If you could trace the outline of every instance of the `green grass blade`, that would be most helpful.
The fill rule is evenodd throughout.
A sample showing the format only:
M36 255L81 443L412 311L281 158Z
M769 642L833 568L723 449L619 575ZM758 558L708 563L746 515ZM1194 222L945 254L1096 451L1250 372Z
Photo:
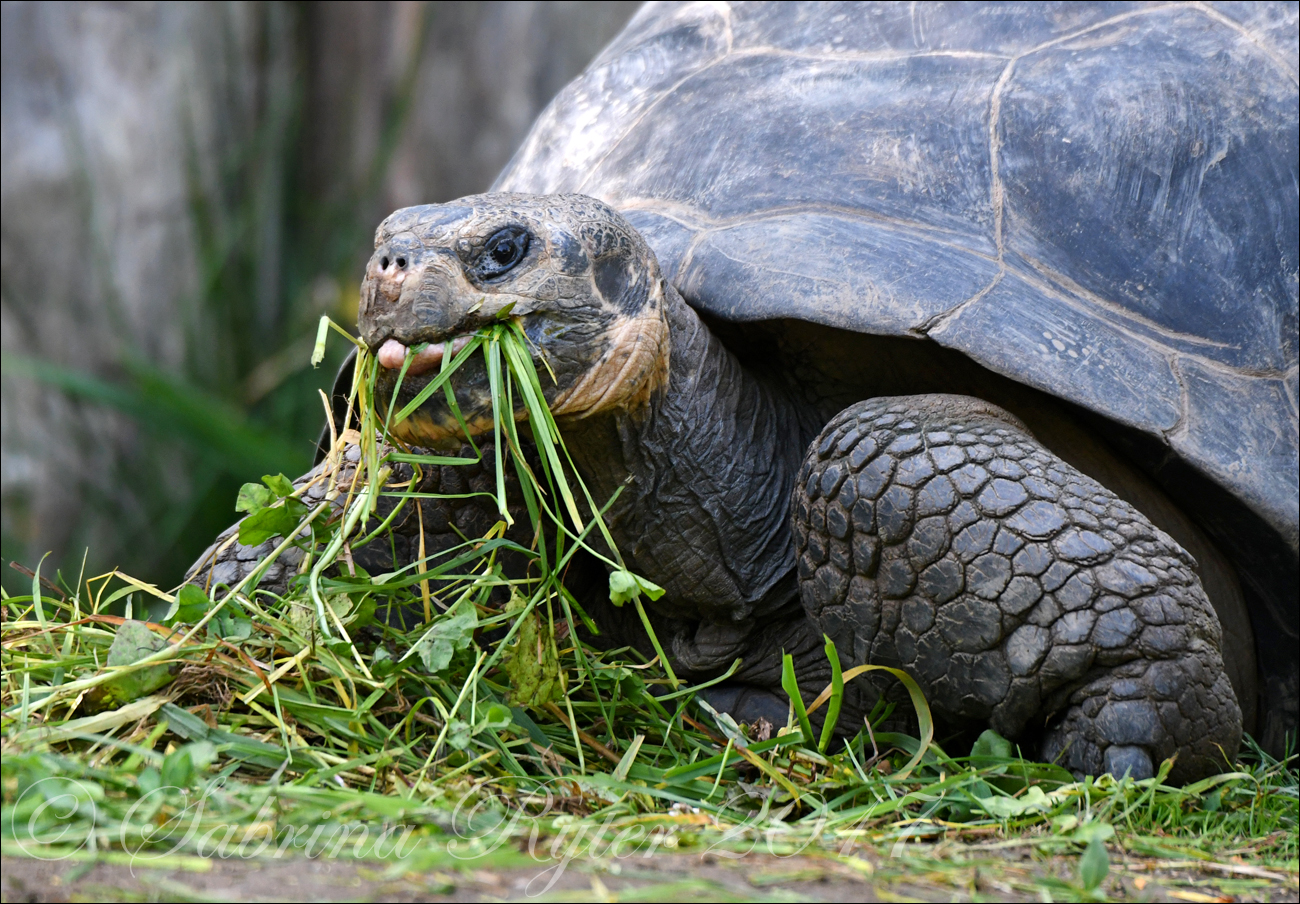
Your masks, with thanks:
M811 747L814 737L807 710L801 696L791 654L783 653L782 664L782 686L789 698L793 707L802 736L803 744Z
M508 525L513 524L513 519L508 510L505 487L504 451L501 440L503 420L508 419L513 420L513 409L504 398L501 359L501 345L498 337L501 330L493 329L491 337L485 342L486 361L492 400L493 412L494 447L497 509L500 516Z
M421 389L412 400L403 407L394 417L394 423L401 423L417 410L437 391L443 387L458 368L476 352L484 340L481 335L477 334L471 338L464 348L453 357L450 365L442 369L439 374Z
M826 715L818 748L820 752L825 753L833 736L834 730L837 725L844 692L844 683L841 665L835 645L828 636L824 635L825 641L825 653L830 663L832 670L832 679L828 710Z

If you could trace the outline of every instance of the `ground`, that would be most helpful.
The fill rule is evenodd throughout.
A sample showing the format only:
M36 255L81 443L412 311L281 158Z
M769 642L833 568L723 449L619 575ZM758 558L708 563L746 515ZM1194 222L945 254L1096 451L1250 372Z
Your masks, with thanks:
M228 860L173 856L143 869L121 853L52 862L4 856L1 885L4 901L140 900L247 901L304 900L318 901L657 900L931 900L1295 901L1300 893L1296 876L1243 863L1158 860L1112 855L1113 867L1099 889L1091 894L1078 885L1076 857L1035 857L1029 842L1005 842L920 844L892 858L889 849L807 853L779 856L764 852L663 853L561 861L532 859L526 851L502 851L479 862L408 871L403 864L336 859Z

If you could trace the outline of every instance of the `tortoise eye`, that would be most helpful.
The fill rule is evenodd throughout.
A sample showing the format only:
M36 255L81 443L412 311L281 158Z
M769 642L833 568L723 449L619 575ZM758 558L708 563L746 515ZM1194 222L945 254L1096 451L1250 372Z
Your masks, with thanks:
M474 264L473 272L479 279L490 280L501 276L518 264L523 258L528 250L530 237L528 231L519 226L508 226L497 231L487 240L484 250Z

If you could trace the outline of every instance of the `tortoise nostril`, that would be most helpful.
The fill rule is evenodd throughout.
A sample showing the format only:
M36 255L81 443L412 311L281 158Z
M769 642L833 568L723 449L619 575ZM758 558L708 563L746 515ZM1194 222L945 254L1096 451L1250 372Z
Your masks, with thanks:
M389 258L386 256L381 259L381 269L386 270L389 265Z
M407 261L405 257L400 257L396 259L397 267L403 269L407 266Z

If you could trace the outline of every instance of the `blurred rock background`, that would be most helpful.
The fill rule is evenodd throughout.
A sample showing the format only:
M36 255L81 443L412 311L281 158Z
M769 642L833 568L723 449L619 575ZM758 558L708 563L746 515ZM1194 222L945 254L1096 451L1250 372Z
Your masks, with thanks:
M359 279L378 220L395 207L446 200L487 188L543 107L621 29L637 2L75 3L5 2L0 9L0 188L0 335L3 349L1 466L4 586L31 586L8 562L34 567L48 551L42 574L91 575L114 566L169 587L217 531L232 521L238 484L279 470L294 476L309 465L322 415L320 397L344 351L338 341L319 371L308 366L315 321L323 312L352 327Z

